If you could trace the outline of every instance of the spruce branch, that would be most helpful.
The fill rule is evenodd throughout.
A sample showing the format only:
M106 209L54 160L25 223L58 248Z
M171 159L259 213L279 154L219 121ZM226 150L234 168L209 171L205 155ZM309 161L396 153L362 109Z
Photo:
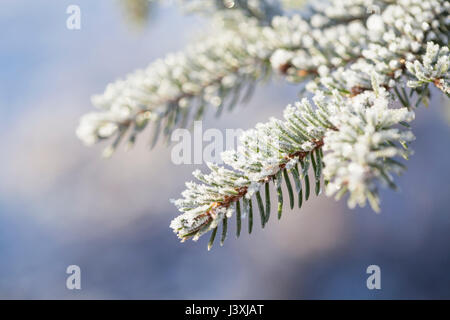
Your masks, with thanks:
M178 126L187 126L190 121L201 118L207 106L214 106L219 113L225 107L232 108L239 99L242 90L250 84L265 75L267 67L261 59L257 59L247 53L247 42L233 31L224 30L219 37L210 37L198 44L191 46L184 52L169 55L163 60L159 60L153 63L145 70L139 70L131 74L124 80L120 80L108 85L104 93L93 97L91 102L102 111L89 113L82 117L77 131L78 135L88 146L102 140L112 138L120 139L131 129L128 142L133 143L136 137L150 123L155 124L155 133L153 143L161 130L168 136ZM242 26L250 30L258 27L253 19L249 22L245 21Z
M290 18L278 16L273 19L270 26L260 26L256 19L245 19L240 22L238 28L217 30L218 36L210 37L198 44L190 46L184 53L172 54L151 64L147 69L134 72L124 80L119 80L109 85L103 94L94 96L91 102L102 111L88 113L81 120L76 133L85 144L90 145L102 140L114 139L113 144L105 150L109 156L128 133L128 143L133 144L136 138L150 123L154 124L155 132L152 144L156 142L161 130L168 136L176 127L184 127L194 120L201 118L207 107L213 107L219 115L224 108L232 109L240 99L248 97L257 81L268 76L273 68L291 81L300 81L324 71L333 69L354 60L360 55L361 39L365 39L366 31L361 21L360 10L356 10L357 15L352 17L353 23L340 25L338 20L333 25L323 29L313 28L311 24L313 19L305 19L297 15ZM241 95L242 88L247 88L247 94ZM312 16L318 18L319 12Z
M244 133L241 138L241 147L236 151L229 151L222 154L223 161L234 170L208 163L211 172L207 176L198 170L194 171L194 176L204 184L190 182L186 184L187 188L182 194L183 198L172 202L184 213L172 221L171 226L183 241L191 237L195 240L208 231L216 228L225 217L231 217L235 210L239 212L238 225L242 217L249 216L249 233L252 229L253 219L252 197L256 197L262 228L268 222L270 215L270 202L269 183L274 183L278 196L278 217L281 217L283 199L281 184L285 181L288 188L290 206L293 207L294 199L292 187L288 173L292 174L297 193L301 198L302 194L301 178L305 180L305 200L310 195L309 186L308 170L311 160L315 167L316 184L320 185L321 168L323 167L320 149L323 145L322 139L327 128L334 130L333 124L329 123L325 115L330 112L324 106L314 110L309 101L305 100L294 107L288 107L285 113L285 122L274 119L265 124L260 124L255 128ZM260 192L262 187L265 191L265 207ZM302 123L308 124L310 129L301 129ZM243 216L240 215L240 204L241 200L243 207ZM320 192L320 186L315 192Z
M307 80L306 89L313 94L312 99L304 98L285 109L282 120L273 118L243 133L237 150L225 151L221 156L225 166L208 163L209 173L194 171L194 177L200 182L187 182L181 199L172 200L181 213L169 225L182 241L191 238L195 240L211 230L208 250L212 247L221 223L220 245L225 242L231 217L236 214L237 237L241 234L246 218L248 233L252 232L257 219L263 229L274 214L270 197L271 191L276 193L276 215L281 218L284 207L302 206L312 193L319 195L322 189L337 199L348 195L348 207L369 205L376 211L380 210L379 186L397 187L393 177L403 172L406 166L398 160L410 156L409 143L414 140L409 123L415 118L414 109L422 103L427 104L431 94L430 83L449 96L449 57L448 40L450 2L443 0L330 0L310 4L299 14L287 14L276 1L181 0L185 4L198 4L198 9L211 13L218 26L213 35L177 54L173 54L108 86L103 94L93 97L93 103L101 110L84 116L76 133L87 145L102 140L114 139L108 154L125 138L131 143L151 123L155 128L155 138L162 131L167 137L176 127L184 127L213 107L219 113L226 108L230 109L241 100L243 87L250 93L256 83L274 73L295 84Z
M376 86L373 91L368 91L353 97L344 96L336 90L331 97L319 91L313 98L314 106L306 99L286 108L283 121L272 119L267 123L257 125L255 129L248 130L241 137L241 147L236 151L227 151L222 154L222 159L232 170L209 163L210 173L206 175L196 170L193 175L204 184L199 184L192 182L186 184L187 188L182 194L183 198L173 202L183 214L172 220L171 227L182 241L192 237L195 241L205 233L218 227L225 217L229 218L236 212L241 200L244 207L244 216L249 215L249 225L253 223L252 199L256 197L262 228L267 224L271 209L269 184L273 183L278 196L278 218L282 216L283 204L283 195L281 187L283 183L287 186L290 208L294 209L295 193L298 198L297 203L300 208L304 199L308 200L310 192L309 173L308 168L312 167L312 178L315 182L315 194L320 195L322 174L327 184L327 195L337 194L337 198L350 192L349 204L352 208L357 204L363 206L368 199L374 209L378 210L378 181L385 182L393 186L391 173L400 173L403 166L394 158L408 153L401 146L415 138L408 129L393 128L396 124L409 122L414 118L414 114L406 108L395 109L391 108L392 101L384 88ZM261 195L261 190L265 190L265 207ZM238 224L240 225L242 217L239 210ZM295 192L292 187L291 178L294 182ZM330 151L324 156L322 151Z
M242 147L236 151L223 152L222 158L234 171L219 167L205 179L199 179L207 185L190 184L180 200L174 202L182 214L172 221L171 227L183 241L191 237L195 240L208 231L217 228L224 217L230 218L241 199L249 214L249 225L252 225L252 196L256 196L263 228L266 222L266 212L270 210L270 203L263 208L260 189L268 190L268 183L274 181L278 197L278 216L282 217L283 197L281 185L284 178L288 191L291 209L294 203L292 185L288 176L291 172L301 197L298 163L305 169L304 160L309 158L316 182L316 193L320 194L320 181L322 174L326 183L326 195L334 195L338 199L348 193L348 205L352 208L358 205L363 206L368 202L375 211L379 211L379 200L378 185L383 184L395 189L393 174L400 174L405 166L397 160L399 156L407 158L409 154L408 145L414 138L408 124L415 118L404 87L406 62L420 59L421 45L417 45L419 39L423 42L430 38L443 38L447 36L435 33L440 26L430 27L423 33L424 25L432 25L435 19L448 14L448 7L436 1L416 4L425 12L412 23L411 17L418 8L405 1L400 5L391 5L380 15L375 15L369 23L377 29L369 34L369 42L361 50L362 56L345 68L339 68L315 79L309 86L315 92L313 108L305 98L294 109L290 106L284 111L285 122L273 119L268 124L258 124L255 128L244 133L241 138ZM222 175L238 174L238 180L229 180L225 183ZM235 195L221 199L224 187ZM395 108L394 97L402 100L403 107ZM309 181L303 176L307 194L309 195ZM198 208L200 203L206 207L206 211ZM206 177L197 171L194 176ZM429 48L435 48L434 44L428 44ZM239 211L239 226L242 218ZM209 199L214 199L214 203L208 203Z
M427 45L426 51L421 60L416 60L413 62L407 62L406 67L411 74L414 75L417 80L412 80L408 81L407 85L412 88L421 87L430 83L434 84L434 85L448 96L450 96L450 74L449 70L450 66L450 56L448 47L442 47L430 41Z

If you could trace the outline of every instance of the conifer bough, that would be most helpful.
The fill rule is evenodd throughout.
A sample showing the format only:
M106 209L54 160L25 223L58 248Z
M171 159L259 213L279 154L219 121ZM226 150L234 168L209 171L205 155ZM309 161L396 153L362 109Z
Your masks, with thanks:
M175 128L185 126L193 119L198 119L208 107L220 113L224 107L231 108L243 98L241 92L244 87L248 96L257 81L275 73L294 83L306 83L306 89L312 93L312 98L305 97L284 109L284 120L273 119L243 133L237 150L227 151L221 155L225 166L208 163L209 173L194 171L194 177L200 182L188 182L180 200L172 200L181 213L169 225L182 241L191 238L195 240L211 230L208 249L213 245L220 223L222 227L220 243L224 243L230 218L235 214L237 235L241 234L244 217L247 221L248 233L252 232L255 218L264 229L272 214L271 191L277 194L276 216L280 219L284 206L299 207L313 194L319 195L324 188L326 195L339 199L346 194L349 207L363 206L368 202L375 211L380 211L379 187L383 185L396 188L394 176L404 172L405 166L399 158L407 159L410 154L409 145L414 139L410 124L415 116L414 110L422 104L427 105L432 91L449 97L450 57L448 45L450 22L448 0L414 0L386 1L366 0L323 1L303 6L301 15L284 9L280 1L239 1L218 0L209 2L208 12L214 12L213 18L218 24L213 34L200 43L191 46L184 52L171 55L108 86L104 93L93 98L94 103L101 111L84 115L76 134L88 145L104 139L115 139L106 153L111 153L125 136L131 144L149 123L167 135ZM205 8L200 0L184 0L198 9Z

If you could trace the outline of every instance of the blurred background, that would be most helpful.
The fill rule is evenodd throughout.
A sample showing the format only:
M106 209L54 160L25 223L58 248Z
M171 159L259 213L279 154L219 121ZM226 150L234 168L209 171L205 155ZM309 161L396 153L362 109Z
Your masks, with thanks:
M382 214L376 214L368 208L349 210L344 203L323 197L310 199L301 210L285 210L282 220L272 219L264 231L257 226L251 236L244 233L238 241L234 236L234 220L224 247L215 246L209 253L206 249L207 235L196 243L191 241L181 244L169 228L169 223L178 213L168 199L178 198L196 165L173 165L170 159L171 148L160 142L154 150L149 151L150 132L141 135L133 152L125 152L123 147L108 161L101 157L102 146L87 149L76 137L75 131L80 115L92 110L90 95L104 91L106 84L171 52L180 50L203 30L206 22L198 16L185 16L174 6L153 7L148 22L138 26L124 11L120 2L111 0L30 1L20 0L2 0L0 17L0 299L132 299L337 299L450 298L450 196L448 186L450 172L448 168L450 127L444 113L444 100L436 95L428 109L422 108L417 111L414 129L417 139L413 145L415 152L408 163L408 171L397 180L401 191L382 190ZM250 128L272 116L280 117L284 106L296 100L298 88L276 79L271 83L258 88L251 102L218 119L206 117L203 128ZM81 290L66 290L66 267L72 264L81 266ZM66 29L66 9L71 3L81 7L81 30ZM381 267L381 290L368 290L366 268L373 263Z

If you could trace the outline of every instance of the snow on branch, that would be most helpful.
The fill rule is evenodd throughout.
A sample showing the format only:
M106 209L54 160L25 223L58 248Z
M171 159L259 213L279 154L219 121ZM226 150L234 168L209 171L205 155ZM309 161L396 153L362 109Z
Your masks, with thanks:
M238 27L216 29L216 34L197 44L191 46L184 52L168 55L165 59L156 61L144 70L139 70L127 76L125 80L119 80L108 85L104 93L93 97L92 102L100 111L88 113L81 120L76 133L85 144L90 145L102 140L114 139L112 145L106 149L106 154L110 154L127 134L129 143L133 143L138 135L152 122L155 131L153 144L162 130L168 136L176 127L187 126L192 120L199 119L210 106L220 113L226 108L231 109L237 102L250 96L256 81L265 77L274 69L287 77L291 81L299 81L317 74L343 65L357 58L365 42L366 31L360 19L364 18L360 10L349 10L345 20L336 20L334 24L320 29L311 26L312 21L317 21L320 14L319 10L309 19L296 15L290 18L278 16L273 19L270 26L261 26L256 19L246 18L238 22ZM353 6L358 8L363 5L358 2Z
M316 195L320 193L322 175L326 186L326 194L339 198L348 193L348 205L352 208L358 205L363 206L368 202L375 211L379 211L379 184L395 188L393 174L400 174L404 169L404 165L398 161L399 157L407 158L410 153L408 143L415 139L407 124L414 119L414 113L404 86L409 76L405 72L407 62L419 59L427 40L444 41L447 35L438 32L442 26L433 22L448 14L448 3L436 1L400 1L400 3L388 6L381 15L375 14L368 19L367 42L360 48L361 56L350 62L347 66L321 72L308 86L314 93L314 107L305 99L285 110L284 121L274 119L244 133L241 138L242 147L236 151L228 151L222 154L223 161L234 170L210 165L211 174L204 175L197 171L193 174L205 184L188 183L182 199L175 201L176 206L183 213L172 221L171 227L183 241L191 237L195 240L212 229L211 237L208 247L212 246L218 227L222 221L222 243L226 236L228 219L236 213L238 236L240 232L243 215L248 215L248 226L251 233L253 222L253 211L252 198L256 198L262 227L267 223L271 208L269 183L273 181L278 197L278 217L282 217L283 197L281 186L284 180L288 192L290 207L294 207L294 193L297 193L299 207L310 195L310 184L308 174L308 163L312 164ZM436 47L431 43L428 47L426 56L432 56L431 61L436 61ZM265 205L261 194L261 190L265 191ZM293 192L291 178L297 188ZM443 70L441 62L439 70ZM244 209L242 214L241 203Z
M377 87L354 97L344 96L336 90L330 97L318 91L313 99L315 107L306 99L286 108L283 121L272 119L267 123L257 125L255 129L248 130L241 136L241 147L236 151L226 151L222 155L225 164L234 170L209 164L211 172L206 175L197 170L193 175L204 184L190 182L186 184L187 188L182 194L183 198L173 202L183 214L172 220L171 227L183 241L191 237L195 240L208 231L213 230L213 238L220 222L223 222L223 241L226 235L226 220L236 213L238 235L240 234L242 218L248 216L248 231L252 232L253 220L253 209L252 198L255 198L259 210L261 226L264 227L269 220L271 209L269 184L273 183L276 190L278 202L277 206L278 218L282 216L283 202L282 184L287 185L289 205L292 210L296 202L300 208L304 200L308 200L310 193L309 167L311 166L316 195L320 194L322 174L325 181L328 195L337 193L337 198L349 192L349 204L352 208L357 204L363 206L368 199L374 209L378 211L378 182L394 185L391 174L400 173L404 166L394 158L408 154L404 146L415 138L408 129L394 128L400 123L410 122L414 117L414 113L406 108L391 108L392 100L384 88ZM214 238L209 243L210 248Z
M277 1L263 0L252 1L236 0L182 0L184 4L197 5L197 9L212 11L218 25L211 36L179 53L171 55L108 85L104 93L93 97L93 104L101 110L83 116L76 134L88 145L113 138L112 146L105 151L109 155L125 137L131 144L150 123L155 129L153 144L161 130L167 137L176 127L185 127L212 108L218 113L231 108L250 95L256 83L274 73L296 84L307 80L306 89L314 94L312 99L304 98L285 109L284 120L271 119L243 133L240 148L222 153L225 166L208 163L210 172L205 174L196 169L194 176L200 182L188 182L181 198L173 201L181 213L169 225L182 241L191 238L195 240L212 230L208 248L212 246L220 225L222 225L221 245L227 237L228 219L235 215L238 237L245 217L249 233L253 231L254 211L258 210L260 223L263 228L269 221L272 209L270 198L271 189L277 194L276 213L280 219L287 198L290 208L299 207L314 193L318 196L324 188L327 196L347 196L349 207L369 205L376 211L380 209L379 186L397 187L393 178L406 168L398 159L410 156L409 143L415 139L409 124L415 117L414 108L429 101L431 92L427 86L431 83L449 96L449 56L448 41L450 25L450 2L443 0L336 0L313 2L304 7L303 13L287 13Z
M440 47L439 45L432 42L428 42L426 51L421 60L416 60L413 62L407 62L406 67L410 73L414 75L417 79L408 81L408 86L414 88L420 87L429 83L433 83L438 88L449 96L450 96L450 74L449 70L450 64L450 55L448 46L444 47Z

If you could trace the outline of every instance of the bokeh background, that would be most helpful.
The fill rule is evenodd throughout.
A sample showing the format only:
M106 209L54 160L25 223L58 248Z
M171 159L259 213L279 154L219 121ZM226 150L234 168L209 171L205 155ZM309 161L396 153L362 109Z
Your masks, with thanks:
M0 298L55 299L253 299L450 298L450 238L449 147L450 127L445 115L444 98L434 98L430 108L418 109L413 129L417 137L406 174L398 179L400 191L383 190L382 195L382 214L375 214L369 208L349 210L344 203L321 197L312 197L301 210L290 211L287 207L281 221L272 220L263 232L257 225L251 237L244 233L237 241L234 236L234 223L224 247L215 246L211 252L206 251L207 236L197 242L180 243L169 228L170 221L178 213L168 199L178 197L196 165L173 165L170 159L170 148L161 143L151 152L148 147L150 132L142 134L134 150L126 153L122 147L109 161L100 157L102 146L86 149L74 134L80 116L91 109L90 95L102 92L107 83L170 52L180 50L206 28L206 22L197 16L184 16L175 6L153 7L149 22L139 29L125 17L117 0L37 0L1 0L0 15ZM204 128L249 128L271 116L280 116L285 105L295 100L298 88L276 79L270 83L258 88L251 102L225 114L218 120L212 116L205 118ZM71 31L66 28L66 9L69 4L79 4L82 14L82 30ZM72 264L80 265L82 272L82 290L66 290L66 267ZM372 264L380 265L382 290L369 291L366 287L366 267Z

